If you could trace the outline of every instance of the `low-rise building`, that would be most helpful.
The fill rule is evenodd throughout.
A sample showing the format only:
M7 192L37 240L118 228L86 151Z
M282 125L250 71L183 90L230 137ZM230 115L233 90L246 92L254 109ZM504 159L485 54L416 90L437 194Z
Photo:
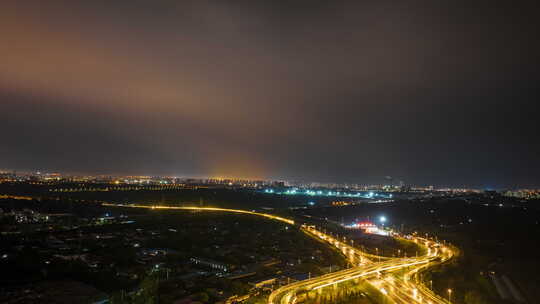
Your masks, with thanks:
M195 257L193 257L189 260L194 264L203 266L211 268L217 270L225 272L229 271L229 266L223 263L222 263L208 259L201 258Z

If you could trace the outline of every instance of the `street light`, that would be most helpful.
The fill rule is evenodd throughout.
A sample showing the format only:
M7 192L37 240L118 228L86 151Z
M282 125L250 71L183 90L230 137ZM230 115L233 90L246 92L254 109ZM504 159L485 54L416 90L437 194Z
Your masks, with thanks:
M448 299L449 303L451 303L451 299L452 289L448 289Z

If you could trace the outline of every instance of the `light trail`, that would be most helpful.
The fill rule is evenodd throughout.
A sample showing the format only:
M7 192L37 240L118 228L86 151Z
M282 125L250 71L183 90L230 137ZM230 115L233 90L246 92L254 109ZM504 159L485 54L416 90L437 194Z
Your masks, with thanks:
M236 213L253 215L265 217L273 220L277 220L291 225L295 225L293 220L269 214L252 211L243 210L239 209L234 209L211 207L190 207L170 206L148 205L143 205L133 204L125 205L107 203L103 203L102 206L117 207L142 208L144 209L171 210L197 211L212 211L221 212Z
M440 252L438 248L429 247L436 243L422 238L414 237L415 242L422 246L427 247L427 254L423 256L411 258L386 258L385 262L373 263L372 260L376 260L380 257L365 253L317 230L312 227L306 227L304 230L336 247L344 253L354 265L354 257L359 256L364 259L364 263L360 266L355 267L308 280L302 281L287 285L276 290L269 297L268 304L291 304L289 300L292 298L297 299L296 294L318 290L330 286L336 286L340 283L361 278L368 279L367 282L377 287L374 281L369 279L375 276L379 277L382 271L388 272L383 275L382 280L376 280L390 285L390 290L385 289L383 295L395 303L405 304L409 304L413 303L418 304L449 304L446 300L436 295L419 283L415 284L409 279L421 269L436 264L437 257L441 259L441 262L451 258L453 253L450 249L444 249ZM394 281L394 275L390 272L405 268L406 267L413 267L413 269L405 274L406 283L398 285ZM449 253L447 257L443 252ZM352 250L353 255L349 254Z
M415 265L429 263L429 261L418 261L420 262L407 263L403 264L399 264L392 266L378 268L374 270L366 272L364 272L360 274L352 276L325 284L318 286L312 290L316 290L331 285L354 279L366 276L379 273L383 271L392 270L405 267L413 266Z

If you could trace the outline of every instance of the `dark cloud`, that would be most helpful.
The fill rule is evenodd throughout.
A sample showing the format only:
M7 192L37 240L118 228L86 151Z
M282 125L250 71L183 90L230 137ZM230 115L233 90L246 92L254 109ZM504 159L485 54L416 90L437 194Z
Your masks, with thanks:
M540 181L537 134L538 60L539 47L535 30L537 24L534 3L509 4L504 2L458 1L447 3L420 1L392 3L381 1L243 1L231 3L220 1L50 1L5 1L0 8L0 59L1 136L0 167L22 169L39 168L77 172L92 172L275 177L325 181L378 182L382 176L391 175L411 183L486 186L538 185Z

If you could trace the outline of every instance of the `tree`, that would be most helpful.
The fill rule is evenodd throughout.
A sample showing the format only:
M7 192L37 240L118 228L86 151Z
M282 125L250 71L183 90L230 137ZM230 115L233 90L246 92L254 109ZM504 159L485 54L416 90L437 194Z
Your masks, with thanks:
M153 304L157 302L157 295L158 287L159 283L157 278L154 276L148 276L141 282L140 287L141 292L140 293L137 297L136 299L136 303Z
M234 281L231 286L231 291L235 294L240 295L247 294L249 291L249 286L248 286L245 284L235 281Z
M200 292L195 295L194 300L204 303L207 303L209 300L209 295L205 292Z
M466 304L483 304L487 303L482 295L482 294L475 290L470 290L472 291L468 291L465 295L464 300Z

